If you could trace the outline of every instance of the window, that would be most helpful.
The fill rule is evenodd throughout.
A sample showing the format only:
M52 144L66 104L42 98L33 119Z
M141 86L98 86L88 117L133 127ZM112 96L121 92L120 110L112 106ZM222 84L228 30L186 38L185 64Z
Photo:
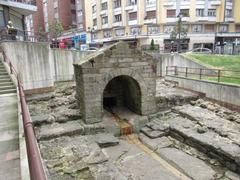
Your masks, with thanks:
M168 18L175 17L176 17L176 10L167 10L167 16Z
M114 0L114 8L118 8L121 7L121 0Z
M148 11L147 10L145 19L155 19L156 17L156 11Z
M112 37L112 32L109 30L105 31L103 31L103 37L106 38Z
M93 19L93 26L96 26L97 24L97 18Z
M189 17L189 9L181 9L180 12L181 13L183 17Z
M137 4L137 0L128 0L128 6L135 5Z
M0 11L0 27L5 27L5 24L3 11Z
M231 9L226 9L226 13L225 11L226 15L225 13L226 17L232 17L232 13L233 14Z
M236 32L240 32L240 25L236 25Z
M146 0L146 5L154 5L155 4L156 6L156 0Z
M137 12L132 12L134 13L129 13L129 18L130 22L132 20L137 20Z
M219 28L219 32L228 32L228 25L220 25Z
M164 33L171 33L173 31L174 27L175 26L170 25L172 26L168 25L166 26L164 26Z
M115 31L115 35L118 36L124 36L125 32L124 29L116 29Z
M196 32L194 33L198 32L202 32L202 25L193 25L192 28L192 32Z
M102 24L107 24L108 22L108 17L106 16L104 17L102 17Z
M122 20L122 15L120 13L119 15L115 15L114 18L114 22L121 22Z
M216 17L216 9L208 9L208 16L211 17Z
M92 8L92 13L95 13L96 11L96 5L93 5Z
M205 32L215 32L214 25L212 24L207 24L209 25L205 25Z
M148 26L148 34L151 34L149 35L154 34L159 34L160 32L160 28L157 26Z
M204 15L204 9L196 9L196 16L199 17L203 17Z
M101 4L101 10L107 10L107 2L105 2Z
M131 27L131 31L130 34L133 35L137 35L141 34L141 29L138 27L133 27L132 29Z

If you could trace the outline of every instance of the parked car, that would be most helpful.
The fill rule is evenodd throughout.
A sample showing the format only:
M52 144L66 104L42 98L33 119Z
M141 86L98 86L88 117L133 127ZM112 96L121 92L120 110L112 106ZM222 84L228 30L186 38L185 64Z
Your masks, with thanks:
M211 50L207 48L197 48L193 49L187 52L195 53L208 54L212 54L213 53L212 50Z

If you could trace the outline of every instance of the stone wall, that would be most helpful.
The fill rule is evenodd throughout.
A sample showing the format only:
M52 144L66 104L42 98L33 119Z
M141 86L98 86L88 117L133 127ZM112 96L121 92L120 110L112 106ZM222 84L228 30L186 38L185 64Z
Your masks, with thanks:
M156 81L155 66L154 61L152 57L141 52L135 49L130 49L126 43L120 42L106 49L88 56L86 59L81 62L74 64L74 68L77 88L77 97L81 108L81 112L87 124L88 123L94 123L102 121L103 111L103 92L105 88L110 81L116 77L120 77L125 76L131 81L128 84L130 90L128 95L131 96L127 99L136 98L134 91L135 87L132 82L137 82L137 86L139 87L141 93L140 96L140 105L128 103L130 107L136 108L136 106L140 106L140 114L147 115L155 112L156 110L155 96L156 92Z

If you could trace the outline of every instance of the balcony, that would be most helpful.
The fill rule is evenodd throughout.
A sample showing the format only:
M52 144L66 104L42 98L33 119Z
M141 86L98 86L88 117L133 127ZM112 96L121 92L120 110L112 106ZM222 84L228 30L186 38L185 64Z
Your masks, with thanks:
M22 0L21 2L16 0L0 0L0 5L3 5L8 6L15 11L21 14L26 16L32 14L37 11L37 8L35 4L35 1L30 1Z
M100 13L101 16L107 16L108 13L107 10L102 10Z
M153 19L148 19L144 20L144 24L156 24L157 23L157 19L155 18Z
M102 29L107 29L109 26L107 22L106 24L104 24L102 25Z
M91 2L91 6L96 5L96 0L92 0Z
M202 16L204 17L197 17L197 20L200 21L208 21L208 17L206 16Z
M128 23L129 26L137 25L137 20L129 20Z
M240 37L240 32L220 32L216 33L216 36L219 37Z
M169 17L165 20L168 22L177 22L178 20L178 18L174 17Z
M234 22L234 18L232 17L225 17L225 22Z
M146 3L146 11L152 11L156 10L156 1L150 1Z
M172 1L166 1L165 3L164 1L164 6L173 6L177 3L176 2Z
M122 21L118 22L115 22L111 25L114 27L119 27L123 26L123 25Z
M114 11L113 9L114 15L119 14L123 13L122 12L122 8L121 7L117 7L119 8L115 8Z
M221 0L212 0L214 1L210 1L210 4L213 6L217 6L221 5Z
M137 11L137 4L132 4L134 5L129 5L125 7L126 12L127 11L131 11L133 12Z
M216 22L217 18L215 17L208 17L208 21L211 21Z

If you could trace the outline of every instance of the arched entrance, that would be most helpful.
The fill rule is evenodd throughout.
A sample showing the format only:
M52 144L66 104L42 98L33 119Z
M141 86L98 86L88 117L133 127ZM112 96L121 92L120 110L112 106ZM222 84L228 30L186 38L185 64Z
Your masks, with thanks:
M139 85L137 81L131 77L126 75L121 75L116 77L109 81L105 88L103 92L103 107L108 110L115 107L121 107L123 106L134 112L138 114L141 114L141 90Z

